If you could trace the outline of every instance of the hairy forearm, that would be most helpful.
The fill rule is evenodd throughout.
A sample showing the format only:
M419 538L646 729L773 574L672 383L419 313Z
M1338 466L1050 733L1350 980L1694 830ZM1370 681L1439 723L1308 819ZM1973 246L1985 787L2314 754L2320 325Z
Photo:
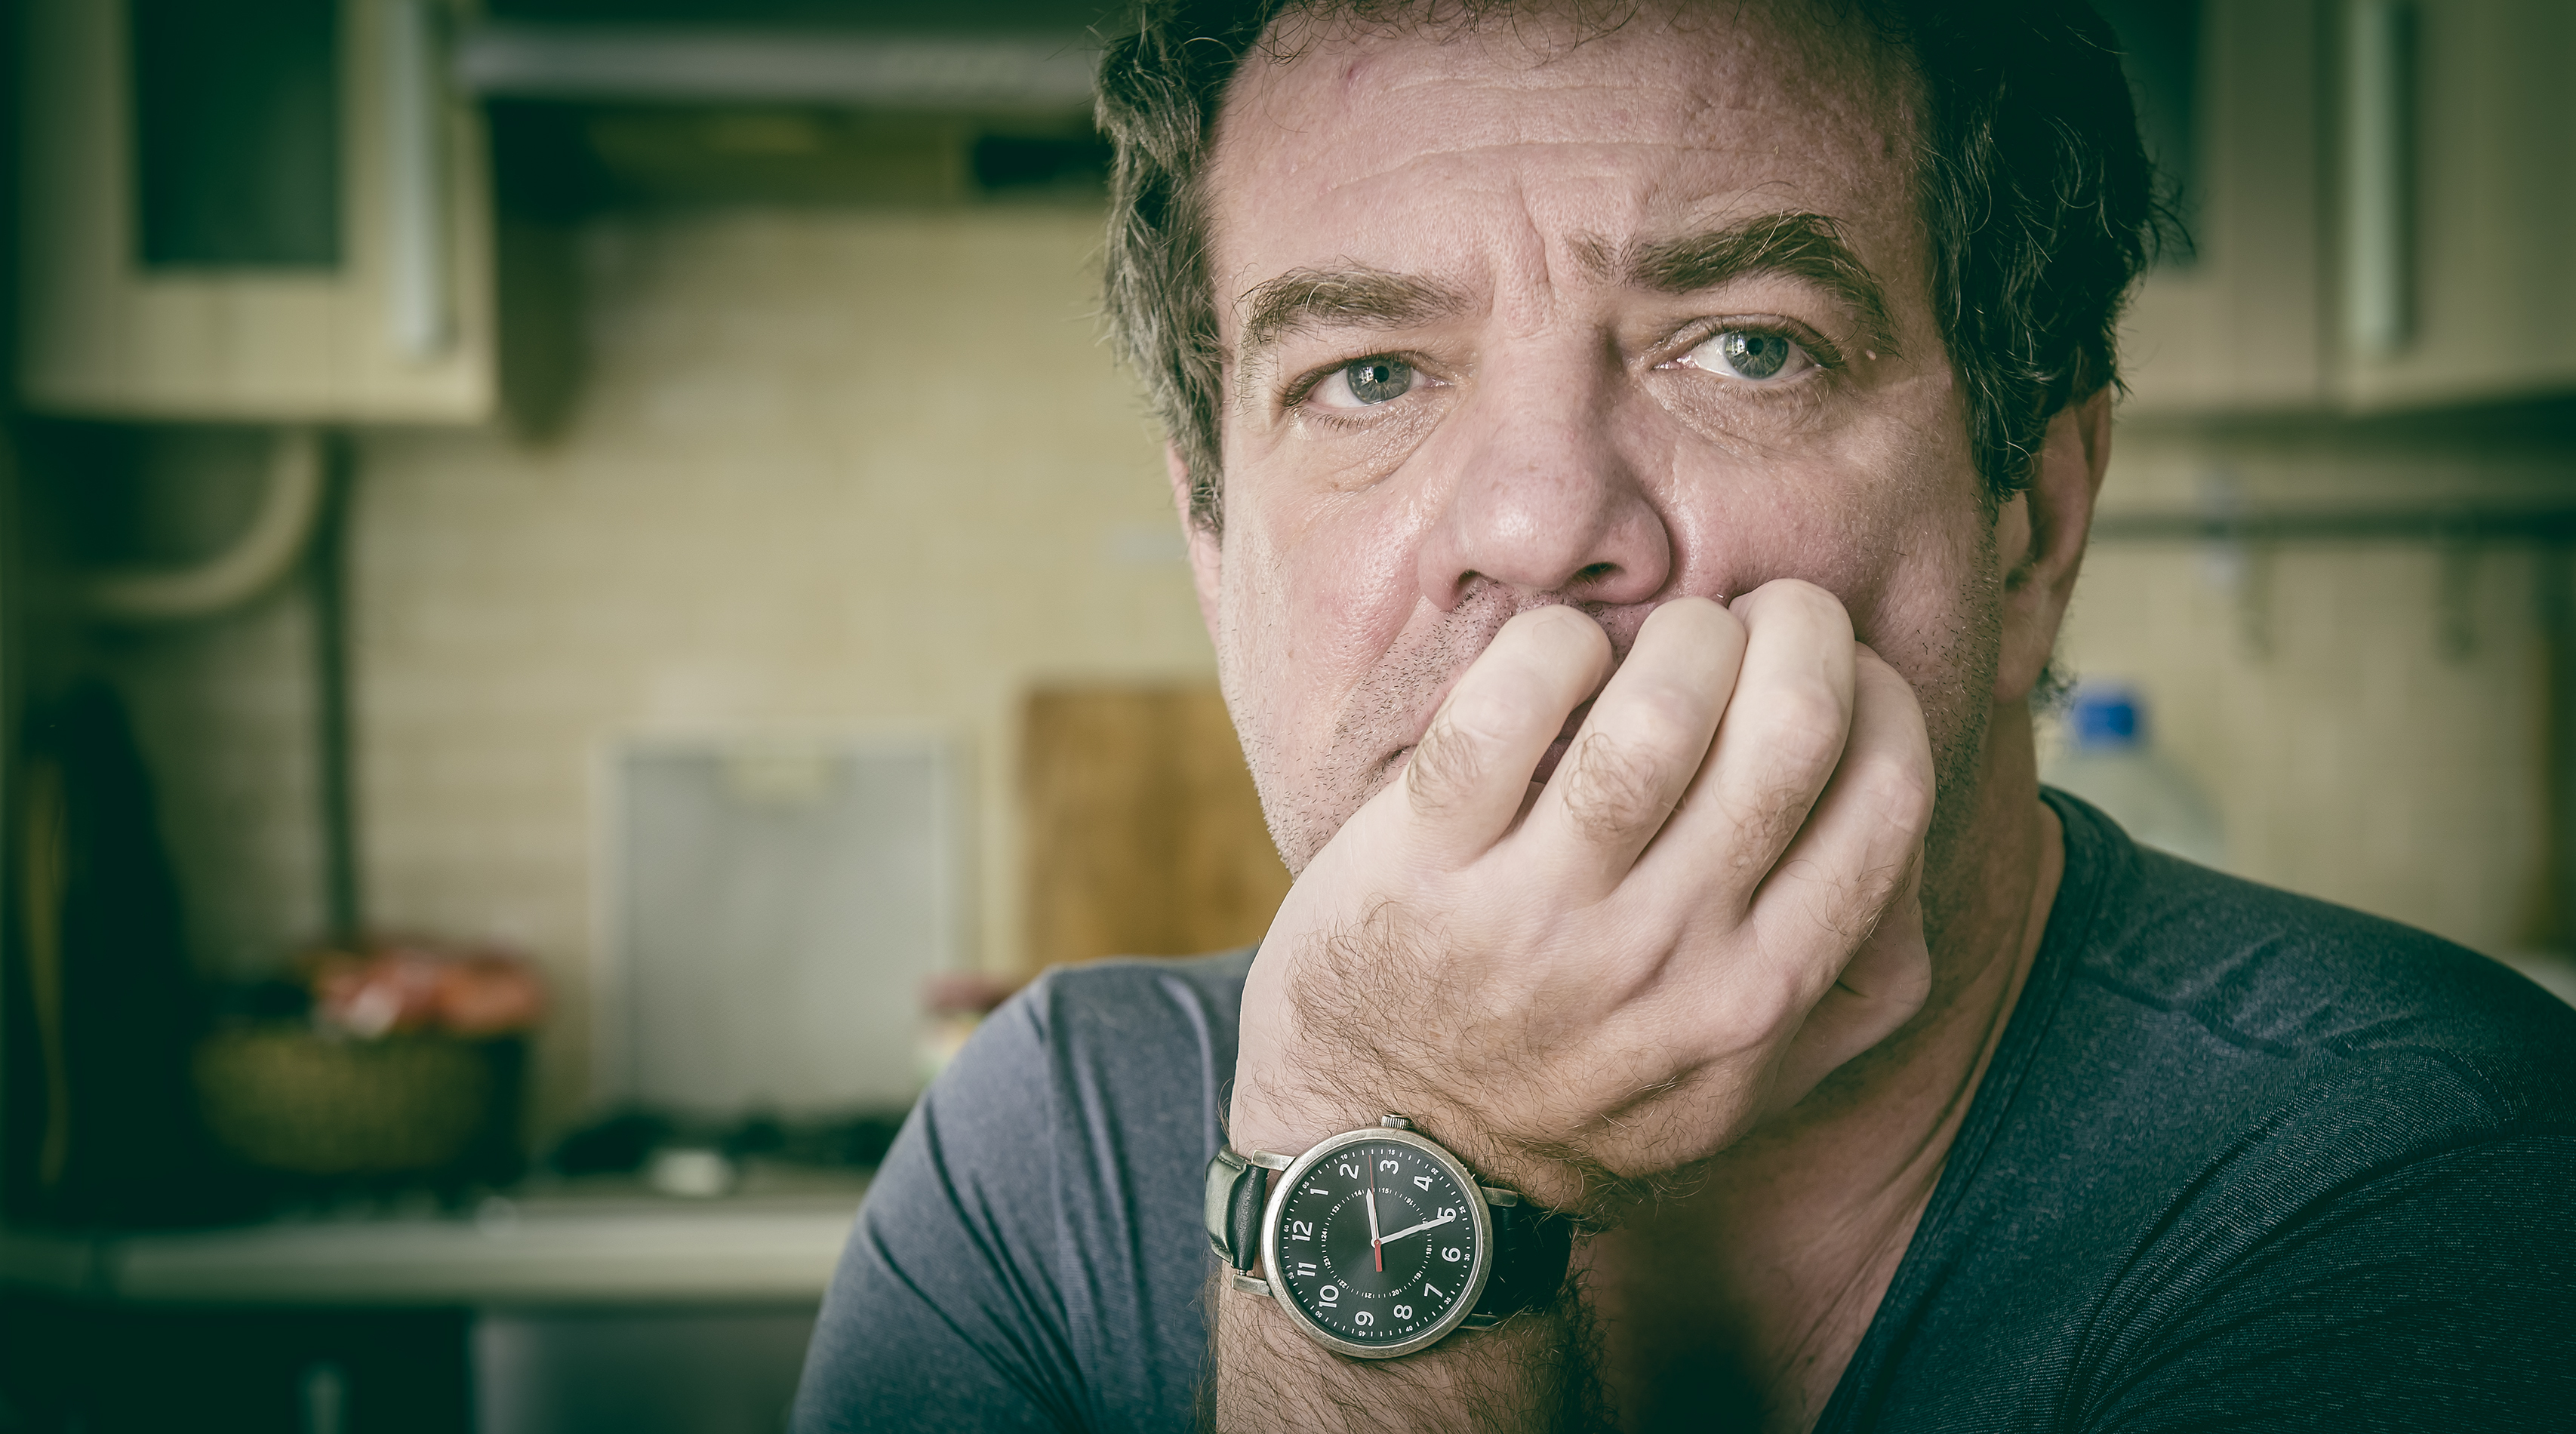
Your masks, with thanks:
M1299 1333L1272 1301L1234 1292L1220 1269L1211 1288L1214 1428L1227 1434L1286 1429L1325 1431L1474 1431L1478 1434L1544 1434L1606 1427L1588 1320L1572 1283L1553 1311L1523 1313L1491 1329L1456 1332L1433 1348L1395 1360L1354 1359L1329 1352Z

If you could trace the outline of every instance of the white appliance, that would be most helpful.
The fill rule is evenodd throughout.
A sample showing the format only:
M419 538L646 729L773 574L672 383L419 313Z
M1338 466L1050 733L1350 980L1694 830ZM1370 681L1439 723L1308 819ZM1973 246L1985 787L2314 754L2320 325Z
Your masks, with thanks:
M907 1107L920 1088L920 987L929 974L958 965L962 954L959 830L952 744L936 738L819 744L639 743L612 754L609 896L612 951L602 988L600 1084L608 1097L719 1121L755 1111L794 1117Z

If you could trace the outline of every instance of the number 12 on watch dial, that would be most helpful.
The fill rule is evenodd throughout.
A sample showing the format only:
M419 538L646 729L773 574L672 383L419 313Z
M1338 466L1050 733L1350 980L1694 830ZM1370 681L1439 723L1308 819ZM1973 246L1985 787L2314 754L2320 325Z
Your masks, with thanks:
M1390 1357L1423 1348L1449 1332L1475 1307L1490 1266L1490 1219L1476 1185L1448 1153L1406 1131L1362 1130L1316 1147L1291 1166L1274 1188L1263 1226L1263 1256L1275 1298L1331 1348L1362 1357Z

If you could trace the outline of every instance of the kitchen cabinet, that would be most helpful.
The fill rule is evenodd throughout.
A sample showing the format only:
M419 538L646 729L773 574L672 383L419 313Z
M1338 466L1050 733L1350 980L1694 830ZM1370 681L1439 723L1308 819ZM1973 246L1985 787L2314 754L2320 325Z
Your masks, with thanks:
M469 1359L472 1318L465 1310L219 1309L129 1308L0 1291L0 1378L26 1428L75 1429L91 1434L155 1434L176 1429L201 1434L466 1434L475 1428L474 1385Z
M2378 410L2517 398L2576 391L2576 96L2566 78L2576 63L2576 7L2559 0L2417 0L2409 6L2376 1L2350 6L2345 18L2344 299L2337 385L2349 407ZM2376 109L2399 121L2374 145L2366 117ZM2373 48L2393 50L2390 65L2372 63Z
M488 164L478 114L450 92L440 51L446 8L432 0L248 0L218 7L187 0L29 0L23 7L18 385L22 403L39 412L106 418L238 421L474 422L491 414L496 386Z
M2185 184L2193 250L2169 255L2142 283L2122 326L2122 364L2132 391L2124 415L2153 416L2297 409L2318 406L2329 396L2321 335L2328 313L2320 276L2323 137L2322 128L2321 0L2235 0L2198 6L2195 41L2181 68L2152 84L2136 84L2143 107L2188 108L2189 122L2168 129L2190 152L2158 156Z
M686 1202L610 1180L527 1190L467 1214L351 1209L231 1229L128 1232L0 1230L0 1401L33 1428L81 1428L105 1434L181 1429L273 1434L509 1434L612 1428L624 1434L749 1434L781 1428L811 1325L866 1189L864 1179L755 1168L747 1181L765 1192Z
M2477 404L2576 392L2576 274L2565 241L2576 221L2576 95L2562 78L2576 58L2576 9L2558 0L2232 0L2191 10L2196 36L2188 71L2159 85L2137 84L2145 102L2188 106L2194 255L2158 266L2143 281L2123 326L2123 364L2133 390L2125 416L2152 418L2383 411ZM2158 6L2109 5L2114 17Z

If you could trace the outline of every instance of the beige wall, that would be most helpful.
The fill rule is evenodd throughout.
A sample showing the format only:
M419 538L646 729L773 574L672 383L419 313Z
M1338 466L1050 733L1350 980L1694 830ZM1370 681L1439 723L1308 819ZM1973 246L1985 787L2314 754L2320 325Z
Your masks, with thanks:
M2195 544L2097 544L2089 555L2060 653L2078 676L2131 681L2149 697L2159 746L2197 779L2222 814L2236 871L2406 921L2490 952L2529 948L2547 939L2546 670L2538 549L2509 543L2447 552L2429 543L2347 542L2244 549ZM2138 425L2118 434L2103 509L2189 509L2218 498L2260 507L2428 507L2473 501L2530 502L2565 493L2575 456L2532 439L2450 423L2381 425L2342 434L2312 426L2206 432Z
M999 969L1020 959L1012 772L1019 701L1039 677L1211 674L1149 422L1097 331L1094 213L1034 208L915 214L748 213L600 224L584 240L591 372L570 430L541 448L490 433L395 432L366 439L352 545L361 807L370 916L384 926L504 937L544 959L565 1008L545 1061L545 1112L560 1119L580 1100L599 872L597 755L626 735L946 732L960 741L972 782L974 956ZM129 663L162 764L200 945L220 964L252 970L318 927L300 606L285 596L215 630L157 643Z
M565 1002L543 1066L546 1117L564 1119L583 1098L598 872L596 758L627 734L953 732L973 764L976 952L996 969L1020 961L1013 772L1018 704L1035 678L1209 672L1147 421L1093 319L1095 216L1048 208L930 214L749 213L602 222L584 239L591 371L570 430L541 448L489 433L389 432L366 439L352 553L367 887L380 923L512 940L544 959ZM2218 797L2244 870L2497 949L2533 938L2541 893L2541 670L2529 555L2499 550L2473 569L2474 653L2454 660L2437 649L2437 559L2422 547L2284 550L2269 565L2268 648L2248 644L2228 564L2192 548L2118 547L2094 554L2065 647L2078 671L2140 681L2157 705L2168 747ZM257 971L318 928L302 607L285 594L231 620L118 648L163 785L201 950L218 967ZM2106 501L2141 506L2188 502L2216 475L2253 500L2391 498L2552 485L2566 455L2542 450L2466 464L2455 439L2337 444L2311 436L2125 429Z

